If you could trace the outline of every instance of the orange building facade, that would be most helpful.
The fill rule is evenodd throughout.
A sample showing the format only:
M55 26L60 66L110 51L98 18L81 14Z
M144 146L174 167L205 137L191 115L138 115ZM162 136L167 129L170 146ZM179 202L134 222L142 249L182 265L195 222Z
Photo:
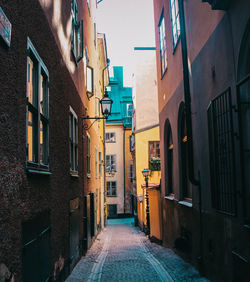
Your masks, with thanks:
M220 279L224 281L247 281L249 277L250 246L248 238L249 232L249 181L245 171L250 169L246 156L249 145L249 137L245 134L247 116L244 102L249 101L249 91L245 90L249 87L249 38L249 16L250 6L248 1L189 1L169 1L155 0L154 5L157 63L158 92L161 148L161 172L162 234L163 244L174 248L185 258L189 260L211 279Z

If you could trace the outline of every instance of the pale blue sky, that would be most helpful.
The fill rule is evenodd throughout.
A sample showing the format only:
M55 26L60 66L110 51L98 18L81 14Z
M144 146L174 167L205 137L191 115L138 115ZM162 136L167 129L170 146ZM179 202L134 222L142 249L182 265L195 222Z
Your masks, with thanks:
M133 49L135 47L150 47L155 46L153 11L153 0L104 0L98 5L97 14L97 31L106 34L108 56L111 60L111 66L121 65L124 66L124 82L125 86L132 86L132 76L134 68Z

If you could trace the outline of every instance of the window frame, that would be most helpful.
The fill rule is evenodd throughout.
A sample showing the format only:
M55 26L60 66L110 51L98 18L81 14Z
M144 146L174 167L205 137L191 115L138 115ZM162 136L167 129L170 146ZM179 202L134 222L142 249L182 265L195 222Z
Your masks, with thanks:
M78 23L78 16L77 12L78 12L76 0L72 0L71 5L72 21L71 40L71 50L74 60L76 64L77 65L79 61L83 58L83 20L80 20ZM77 40L76 37L76 36L78 36Z
M89 100L94 94L94 70L91 66L87 65L86 66L86 93ZM91 82L91 90L88 89L89 86L88 81L89 72L90 72Z
M112 172L112 171L116 172L117 170L117 163L116 154L109 154L111 155L106 155L106 172ZM110 157L110 165L111 169L109 170L108 171L108 166L109 160L108 160ZM111 168L114 166L114 169ZM111 159L115 158L114 159L114 160Z
M133 116L133 104L131 103L127 103L126 106L126 117L128 118L132 118ZM131 109L128 108L132 107L131 108ZM128 114L131 113L131 115Z
M86 165L87 172L87 176L90 177L91 171L91 150L90 145L91 145L90 141L90 137L88 133L87 132L86 141L87 145L86 152L86 157L87 167Z
M96 146L95 148L95 174L96 180L98 177L98 152Z
M69 114L69 130L70 158L70 174L73 175L78 175L78 164L79 160L78 143L79 136L78 133L78 117L70 105ZM73 119L73 124L72 122L73 127L71 127L71 115ZM71 135L72 132L72 137ZM72 151L71 149L72 147ZM72 162L73 160L73 164Z
M49 116L49 73L43 61L36 50L29 37L27 39L27 49L26 82L26 163L27 171L31 173L39 173L39 171L43 174L50 174L49 171L49 123L50 125ZM34 127L32 125L32 153L35 157L35 160L29 160L29 147L28 149L29 141L28 143L29 135L29 113L35 116L36 123ZM35 98L34 93L32 90L32 100L34 99L35 103L29 101L29 92L30 70L30 59L35 66L35 70L32 74L32 81L34 88L35 94ZM45 98L43 93L43 98L42 102L46 102L45 113L42 113L41 106L41 76L46 77L45 94ZM43 157L48 160L44 162L41 162L41 121L44 129L44 123L46 129L42 134L43 142L44 146Z
M150 170L153 171L161 171L160 151L160 141L158 140L151 140L149 141L148 142L148 165ZM153 150L155 150L155 156L152 155L150 149L151 149L151 145L153 146ZM158 144L158 149L157 147Z
M106 140L105 138L106 142L107 143L116 143L116 132L106 132ZM111 134L115 135L113 137L114 140L112 142L111 138L112 140L112 136L108 138L107 136L109 135L113 135Z
M179 28L180 26L180 18L179 7L178 0L169 0L170 10L171 27L172 35L173 49L173 53L174 53L180 40L181 27L178 35L178 28L177 30L178 24L178 20L179 22ZM175 24L173 22L172 7L172 3L173 1L174 7ZM177 38L175 42L174 33L174 24L175 26L176 30ZM176 4L177 2L178 9L178 13L176 13Z
M103 175L102 170L102 163L103 165L102 156L102 152L99 152L99 178L102 177L102 173Z
M159 22L158 27L159 45L160 56L161 70L161 75L162 79L163 77L166 72L168 67L167 60L167 45L166 34L165 19L164 14L164 10L163 8L162 13ZM162 46L164 50L162 52ZM163 62L165 62L164 65L163 67ZM161 27L162 25L162 29Z
M107 197L117 197L117 181L107 181ZM113 188L112 184L114 184L115 182L115 188L114 186L115 190L115 194L113 194ZM108 192L112 191L111 192L111 193Z

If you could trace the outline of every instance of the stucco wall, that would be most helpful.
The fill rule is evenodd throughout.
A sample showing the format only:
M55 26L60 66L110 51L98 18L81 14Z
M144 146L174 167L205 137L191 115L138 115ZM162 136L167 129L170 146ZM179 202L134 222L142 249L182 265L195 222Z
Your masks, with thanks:
M123 137L124 132L122 124L108 124L107 122L106 127L106 133L109 132L115 132L116 136L116 142L114 143L106 143L106 155L116 155L116 161L117 171L116 171L114 176L113 177L106 174L106 180L109 181L116 181L117 183L117 197L107 197L107 204L117 204L117 213L124 213L124 167L123 146L123 141L124 135Z

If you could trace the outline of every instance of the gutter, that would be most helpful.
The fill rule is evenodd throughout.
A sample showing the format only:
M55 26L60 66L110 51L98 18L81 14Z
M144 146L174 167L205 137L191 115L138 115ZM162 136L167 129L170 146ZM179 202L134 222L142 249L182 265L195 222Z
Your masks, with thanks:
M194 171L193 145L192 128L192 123L191 100L190 89L189 76L188 63L187 44L186 40L185 17L183 1L183 0L179 0L179 7L181 34L180 32L181 40L181 47L182 55L183 71L184 93L185 108L186 116L187 135L188 149L188 159L189 165L188 169L189 173L189 179L192 184L196 186L200 186L200 181L195 178Z

